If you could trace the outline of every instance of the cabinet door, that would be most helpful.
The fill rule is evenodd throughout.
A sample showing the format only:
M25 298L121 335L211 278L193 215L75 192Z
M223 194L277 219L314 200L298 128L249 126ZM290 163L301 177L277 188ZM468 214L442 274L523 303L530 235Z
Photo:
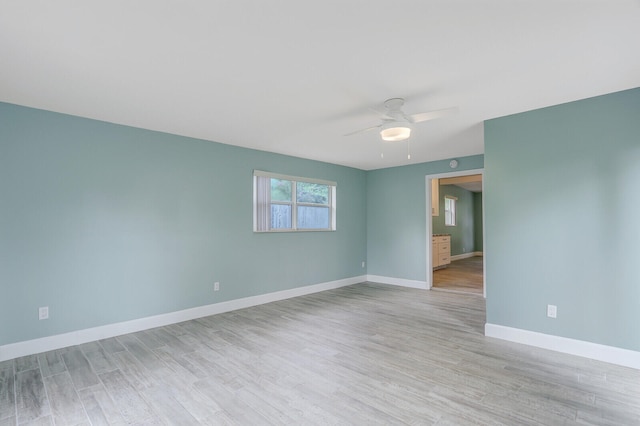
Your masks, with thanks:
M432 267L436 267L439 266L439 260L438 245L434 239L432 239Z
M450 264L450 254L448 253L440 253L438 263L439 261L439 266L443 265L447 265Z
M432 216L439 216L439 179L432 179L431 182L431 198L432 212Z
M442 242L438 243L438 253L441 254L445 254L450 255L450 245L448 241L446 242Z

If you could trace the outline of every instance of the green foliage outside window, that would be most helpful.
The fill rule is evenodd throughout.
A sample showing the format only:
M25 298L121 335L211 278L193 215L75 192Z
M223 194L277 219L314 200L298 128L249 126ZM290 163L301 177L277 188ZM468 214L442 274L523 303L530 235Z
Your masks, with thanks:
M292 199L292 181L286 180L277 179L271 178L271 201L279 201L290 202Z
M303 203L328 204L329 192L329 186L321 184L313 183L302 182L298 182L296 186L297 196L297 201Z

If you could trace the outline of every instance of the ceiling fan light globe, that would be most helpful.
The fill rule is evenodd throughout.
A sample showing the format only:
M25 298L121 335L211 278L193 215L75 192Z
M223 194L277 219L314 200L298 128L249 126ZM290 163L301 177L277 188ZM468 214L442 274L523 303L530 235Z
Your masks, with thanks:
M407 126L397 126L385 128L383 127L380 132L381 138L385 141L390 141L392 142L405 140L409 138L411 133L411 128Z

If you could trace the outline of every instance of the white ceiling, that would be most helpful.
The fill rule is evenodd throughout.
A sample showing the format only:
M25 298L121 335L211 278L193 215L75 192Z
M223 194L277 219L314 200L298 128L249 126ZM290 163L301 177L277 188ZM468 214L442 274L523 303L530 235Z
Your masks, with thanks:
M463 183L455 185L468 191L477 193L482 192L482 183L481 181L479 182L473 182Z
M439 179L439 184L443 186L451 185L459 187L472 192L482 192L483 189L482 176L481 174L462 176L451 178L443 178Z
M360 168L367 170L483 153L483 120L640 86L640 0L499 0L293 1L151 0L69 1L0 0L0 101ZM343 134L380 123L369 107L379 107L389 97L406 97L405 112L412 113L457 106L459 114L417 125L411 140L411 160L407 160L406 142L383 144L375 131L344 138Z

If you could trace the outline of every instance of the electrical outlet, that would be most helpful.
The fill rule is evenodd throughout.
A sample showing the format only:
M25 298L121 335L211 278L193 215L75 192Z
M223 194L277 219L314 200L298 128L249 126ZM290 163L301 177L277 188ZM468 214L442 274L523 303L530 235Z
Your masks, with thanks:
M218 282L214 282L214 291L219 291L220 287L220 283Z
M38 313L39 311L39 320L45 320L49 318L49 308L47 307L40 307Z
M547 308L547 316L550 318L556 318L557 316L557 306L555 305L548 305Z
M364 267L365 269L365 261L362 261L361 265L363 269Z

